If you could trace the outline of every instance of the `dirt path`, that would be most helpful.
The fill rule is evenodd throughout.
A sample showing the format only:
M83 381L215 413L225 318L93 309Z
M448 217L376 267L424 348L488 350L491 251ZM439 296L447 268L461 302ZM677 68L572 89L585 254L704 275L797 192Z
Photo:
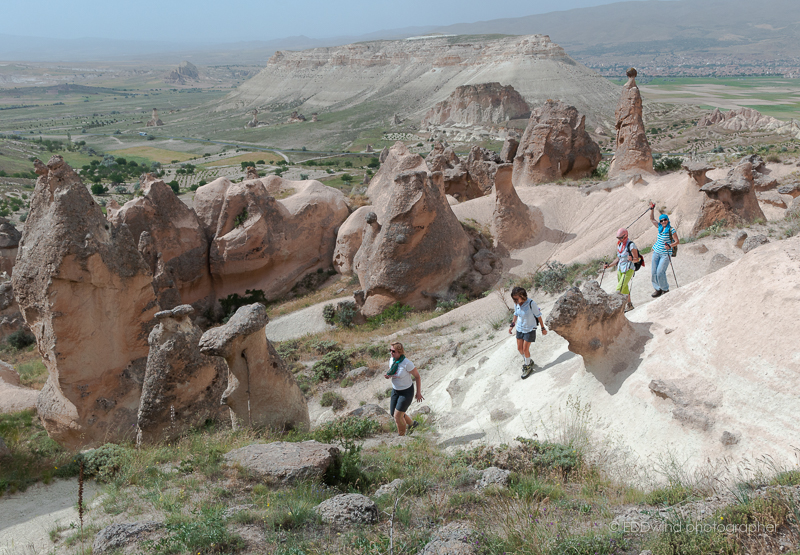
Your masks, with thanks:
M299 338L311 334L319 333L334 328L325 323L322 313L325 305L332 304L352 299L352 295L322 302L296 312L282 316L270 321L266 327L266 335L270 341L284 341Z

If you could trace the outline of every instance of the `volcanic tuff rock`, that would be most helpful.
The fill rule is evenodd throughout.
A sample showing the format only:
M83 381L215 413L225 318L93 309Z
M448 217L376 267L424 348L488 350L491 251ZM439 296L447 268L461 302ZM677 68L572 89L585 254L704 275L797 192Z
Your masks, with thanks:
M453 555L476 555L478 552L474 538L476 532L471 523L466 521L456 521L448 524L439 529L432 534L430 540L419 553L418 555L440 555L444 554Z
M504 86L496 82L471 85L458 86L447 99L438 103L426 113L422 120L422 125L462 124L471 126L486 124L502 124L507 120L529 116L530 108L521 95L510 85Z
M688 172L690 177L694 180L697 185L701 187L710 181L706 174L709 171L715 168L711 165L704 162L686 161L682 163L682 168Z
M502 246L509 250L521 247L527 242L533 240L544 227L544 217L539 207L530 207L521 201L512 182L513 164L503 164L498 166L495 178L495 188L496 196L492 222L492 232L495 242L495 246Z
M751 222L757 219L765 219L755 194L755 181L753 165L749 160L744 160L728 172L725 179L713 181L706 184L700 189L706 196L703 201L698 218L692 229L692 236L721 220L725 220L729 226L741 222Z
M0 273L5 272L11 276L18 250L18 245L22 235L10 221L5 218L0 217Z
M495 177L498 165L504 163L502 157L495 152L475 145L471 149L465 164L468 174L468 179L471 189L477 189L481 191L481 197L490 194L494 185Z
M722 113L717 107L713 112L700 118L697 123L697 127L715 126L730 131L772 131L797 133L799 130L796 122L784 122L773 117L764 115L752 108L740 107Z
M37 410L50 437L72 449L131 438L135 425L148 350L147 339L156 306L150 269L140 255L127 228L111 226L79 178L60 156L53 156L46 166L37 160L34 166L39 177L20 244L20 251L12 280L15 294L26 321L36 337L39 350L49 371L49 379L39 395Z
M339 228L337 235L336 244L333 255L333 267L339 273L345 275L349 275L353 273L353 260L357 252L361 245L364 231L367 226L366 215L374 210L371 206L363 206L355 210Z
M442 175L437 172L430 175L425 171L411 171L398 174L392 185L383 189L375 200L375 217L364 233L362 244L353 262L364 294L365 303L360 311L365 316L376 314L392 303L399 302L416 307L429 307L435 303L432 296L446 292L450 284L470 268L470 240L446 200Z
M254 444L228 452L224 457L227 462L237 464L250 471L261 479L277 481L286 484L323 478L330 465L335 463L340 453L339 447L331 444L323 444L313 440L301 442L276 442L265 444Z
M320 517L323 522L331 524L369 524L378 521L378 508L374 501L361 494L351 493L349 494L340 494L330 498L317 505L314 510Z
M499 154L501 161L507 163L513 163L515 157L518 149L519 143L518 136L509 135L505 140L502 148Z
M653 172L653 161L651 149L645 133L645 129L642 115L642 100L640 92L635 80L637 72L634 68L630 68L627 73L629 80L624 86L615 113L616 131L615 154L608 171L609 178L616 177L621 173L633 170Z
M499 82L512 86L531 106L543 103L549 98L560 98L578 107L583 113L611 115L610 110L618 97L618 87L575 61L545 35L498 37L441 37L412 40L366 42L335 47L317 48L300 52L278 51L270 58L265 69L244 83L221 102L217 110L240 110L275 103L306 99L297 109L304 112L342 110L362 103L368 97L378 117L385 118L395 112L415 116L417 120L436 103L447 99L459 85L474 82L477 74L482 82Z
M145 195L130 200L118 210L109 213L109 221L118 227L126 225L137 243L142 245L143 253L154 275L165 274L159 279L167 282L166 287L174 287L180 293L177 299L162 290L158 296L160 306L164 309L170 309L180 304L191 304L209 297L213 294L208 266L208 242L197 215L179 199L168 185L151 174L146 174L142 181L141 190ZM141 237L145 231L153 241L142 242Z
M627 296L616 293L608 294L603 291L596 281L588 281L582 291L576 287L570 288L557 300L546 321L546 326L569 341L569 350L580 355L588 362L603 356L619 336L632 333L631 325L624 314Z
M165 81L169 83L175 83L184 84L188 81L195 81L199 80L199 72L197 67L193 64L187 61L182 61L177 69L172 71L166 76Z
M367 196L377 205L378 203L385 204L385 191L391 190L396 176L402 172L413 171L429 171L425 161L420 155L411 153L403 142L397 141L390 149L385 147L380 154L380 168L373 177L367 190Z
M577 109L562 102L548 100L545 104L533 111L514 158L514 167L513 180L516 186L521 186L554 181L563 177L580 178L591 174L601 159L600 149L585 130L585 117L579 114Z
M251 427L268 427L274 430L308 429L310 421L305 396L299 388L293 374L288 370L270 342L266 338L265 329L268 319L264 306L258 303L240 307L225 325L207 330L200 339L200 352L206 355L223 357L227 362L229 371L227 388L222 397L222 402L230 407L234 426L243 425Z
M441 142L436 142L433 148L425 161L430 172L441 172L443 177L445 193L452 196L460 201L483 196L481 191L475 187L469 182L467 171L459 158L451 147L445 147Z
M157 109L153 108L151 118L146 124L146 127L162 126L165 124L159 119Z
M221 358L201 355L198 346L202 333L189 317L194 310L190 305L181 305L172 310L157 312L155 317L158 322L148 337L149 351L137 422L137 443L147 443L172 440L209 419L216 420L223 414L220 403L227 381L227 366Z

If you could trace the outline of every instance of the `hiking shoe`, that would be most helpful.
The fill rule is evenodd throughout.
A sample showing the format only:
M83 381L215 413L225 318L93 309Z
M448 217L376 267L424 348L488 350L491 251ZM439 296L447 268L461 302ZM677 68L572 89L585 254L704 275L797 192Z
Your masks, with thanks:
M534 369L534 364L532 360L529 364L523 366L523 369L521 377L523 380L527 378L532 374Z
M419 422L415 421L413 421L411 425L408 426L407 431L407 435L411 435L416 427L419 425Z
M628 302L624 311L625 313L634 309L634 305L630 302Z
M651 297L656 298L661 296L664 292L661 290L656 290L651 296Z

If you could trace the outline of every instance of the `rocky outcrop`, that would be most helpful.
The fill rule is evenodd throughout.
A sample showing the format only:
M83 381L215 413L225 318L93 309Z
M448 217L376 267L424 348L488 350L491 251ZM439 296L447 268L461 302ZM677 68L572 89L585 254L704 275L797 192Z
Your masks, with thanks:
M762 234L749 237L742 243L741 250L745 253L749 252L757 248L770 242L768 238Z
M361 245L364 232L367 226L366 218L367 214L373 211L373 207L369 206L363 206L355 210L339 228L336 240L336 244L333 255L333 267L339 273L345 275L349 275L353 274L353 260Z
M482 471L480 479L476 485L476 489L484 489L489 486L504 487L509 484L511 471L492 466Z
M513 165L509 164L503 164L498 167L495 179L496 198L492 220L492 234L494 238L495 246L501 246L509 250L521 247L527 242L532 241L544 227L544 218L540 209L536 207L529 207L521 201L512 182Z
M472 126L490 124L500 124L512 119L527 117L530 112L530 108L521 95L510 85L502 85L496 82L471 85L458 86L446 100L438 103L427 112L422 120L422 126L450 124L460 124Z
M688 161L683 161L682 168L687 171L691 179L700 187L701 187L710 181L706 175L706 173L715 167L704 162Z
M198 81L200 77L198 68L193 64L187 61L182 61L177 69L171 71L165 78L165 82L175 84L185 84L189 81Z
M474 540L476 532L471 523L464 521L456 521L448 524L439 529L432 534L430 540L417 555L440 555L444 554L453 555L476 555L478 552L477 544Z
M478 146L473 146L470 151L469 155L466 162L467 177L470 190L479 190L481 197L490 194L494 185L495 177L498 165L503 163L503 159L495 152Z
M274 298L287 292L305 275L318 269L330 268L335 246L337 228L349 216L343 193L314 181L287 182L297 193L279 201L269 195L262 180L252 180L239 183L214 182L206 186L212 188L210 192L203 191L198 211L201 222L209 226L213 216L217 215L214 237L210 244L209 262L214 290L219 299L234 293L242 295L249 289L262 290L267 298ZM222 196L221 204L210 197L215 191Z
M258 110L254 108L252 111L252 119L248 122L245 124L245 128L254 128L259 126L259 122L257 118Z
M446 147L437 141L425 161L429 171L442 173L445 193L460 201L482 196L482 192L469 180L468 172L451 147Z
M515 157L519 146L518 136L513 135L509 135L505 140L502 148L499 154L502 163L513 163Z
M297 111L293 111L287 120L287 123L297 123L306 121L306 117L302 114Z
M12 283L10 277L0 279L0 340L15 332L24 328L25 324L18 304L14 295Z
M642 100L640 92L635 80L637 72L633 67L627 71L628 81L623 87L622 92L615 114L616 128L615 154L609 167L608 177L613 178L624 172L635 171L653 173L653 159L651 149L647 139L642 114Z
M158 117L157 109L153 108L151 118L146 124L146 127L164 126L164 122Z
M96 534L92 547L92 553L101 554L115 552L132 544L140 544L152 534L162 529L164 525L160 522L156 521L145 521L134 523L116 523L106 527L101 530Z
M305 397L299 388L293 374L288 370L270 342L266 338L265 329L268 319L265 307L259 303L240 307L225 325L209 330L202 335L199 345L201 354L222 357L226 360L229 369L227 387L222 397L222 402L230 407L234 426L245 425L251 427L267 427L274 430L308 429L310 421Z
M260 479L285 484L322 479L329 467L337 461L340 451L337 446L330 444L324 444L313 441L303 442L277 442L265 444L255 444L233 450L224 455L224 459L230 464L235 464L244 468Z
M345 417L354 417L374 420L380 424L382 430L391 430L394 426L394 420L390 414L381 406L374 404L368 404L359 407L349 412Z
M365 230L361 246L354 259L355 269L362 287L364 304L361 310L363 315L370 316L378 313L392 303L399 302L419 308L433 306L435 295L445 293L450 285L470 268L470 240L445 199L443 177L437 172L431 175L424 171L411 171L398 174L391 186L381 189L375 200L375 218L368 220L369 227Z
M209 357L201 354L198 347L202 332L189 318L194 310L190 305L181 305L172 310L158 312L155 316L158 323L149 335L148 342L150 347L137 420L137 444L171 440L209 420L218 420L222 414L220 403L227 381L227 368L224 361L216 357Z
M60 156L53 156L46 166L36 160L37 181L29 217L24 228L12 283L19 306L37 341L39 351L49 372L49 379L39 395L37 411L49 435L61 444L73 449L113 441L132 439L148 351L147 339L154 313L157 309L150 270L136 248L133 238L127 228L111 226L79 178Z
M758 111L751 108L741 107L724 112L720 112L719 108L715 108L714 111L701 117L697 123L697 127L704 127L713 126L730 131L740 132L745 131L791 131L790 125L785 122L770 116L763 115Z
M755 183L753 165L750 161L744 160L728 172L727 178L706 183L700 190L706 195L703 201L698 218L694 225L691 234L696 235L716 222L723 220L729 225L734 225L741 222L748 223L758 219L766 219L759 205L755 192Z
M19 374L14 367L0 360L0 414L8 414L17 413L24 410L35 410L38 394L37 390L26 387L22 387Z
M600 148L585 130L585 117L579 114L576 108L557 101L548 100L545 104L532 112L529 122L520 142L514 161L513 182L518 186L549 182L564 178L575 179L591 175L601 159Z
M330 524L370 524L378 521L378 509L376 503L369 498L361 494L349 493L351 494L340 494L330 498L317 505L314 510L320 517L323 522Z
M109 215L109 221L118 227L127 226L154 275L159 303L162 309L170 309L181 304L191 304L205 299L206 306L213 297L208 261L209 244L202 226L195 212L184 204L164 181L156 178L151 174L146 174L141 183L141 190L144 194L127 202L118 210ZM143 233L147 233L148 237L142 238Z
M5 273L12 275L15 262L18 250L18 245L22 235L10 221L5 218L0 217L0 274Z
M546 321L547 327L565 338L569 344L569 350L580 355L588 362L592 361L606 354L609 348L620 336L632 333L631 325L624 314L627 296L616 293L609 294L604 292L596 281L589 281L584 286L583 291L573 286L557 300Z
M393 188L395 177L401 173L412 171L428 171L429 169L424 159L419 155L410 152L403 142L398 141L389 149L384 148L380 155L380 168L373 177L367 190L367 196L371 199L373 204L377 204L379 198L384 198L384 192Z

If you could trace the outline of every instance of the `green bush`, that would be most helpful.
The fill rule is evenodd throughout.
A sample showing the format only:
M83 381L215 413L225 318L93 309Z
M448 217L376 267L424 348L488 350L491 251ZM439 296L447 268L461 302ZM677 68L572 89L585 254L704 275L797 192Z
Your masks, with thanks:
M721 555L732 555L738 551L734 540L728 537L716 527L714 521L707 527L702 526L702 521L695 521L674 515L664 523L661 533L656 536L648 546L654 555L706 555L710 554Z
M518 437L516 439L532 452L532 459L534 467L539 471L557 470L565 476L580 467L582 460L581 456L572 446L563 444L546 441L533 440L526 438Z
M547 268L536 272L534 276L534 286L539 289L551 294L556 294L562 292L567 288L568 284L567 280L568 270L567 266L557 261L552 261L547 263Z
M180 193L180 188L179 184L177 180L173 180L168 183L168 184L173 191L176 195Z
M10 334L6 339L7 344L14 349L19 350L23 349L35 343L36 341L35 336L31 333L23 329L21 329Z
M244 297L236 293L229 295L224 299L220 299L220 303L227 318L232 316L240 307L256 303L260 303L266 306L267 300L263 290L254 289L252 290L246 290Z
M332 407L334 411L338 411L342 409L346 406L346 402L342 396L338 392L328 391L321 396L320 405L324 407Z
M283 342L277 343L275 348L278 354L283 360L288 361L292 361L297 360L297 354L300 347L298 340L288 340Z
M248 218L250 216L249 215L246 209L243 209L241 213L234 219L234 227L238 227L244 224Z
M657 172L667 172L680 170L682 166L683 160L679 157L672 157L666 156L666 157L656 154L654 157L654 170Z
M325 322L329 325L335 325L336 309L333 304L329 304L324 306L323 311L323 318Z
M319 340L312 343L312 348L320 354L325 354L336 350L340 350L337 342L332 340Z
M338 378L350 365L350 358L347 352L339 350L327 353L311 367L316 381L320 381Z
M692 496L692 490L680 484L671 484L666 487L654 490L647 494L645 498L645 502L650 505L662 505L671 506L684 501Z
M108 190L108 188L99 183L96 183L92 185L90 189L93 195L100 195L106 193Z
M333 441L340 441L348 439L363 439L374 435L380 428L380 424L373 419L350 416L337 420L327 422L318 428L313 433L314 439L324 443L329 443Z
M385 309L379 314L367 319L367 323L368 327L375 329L387 323L401 320L414 310L412 307L399 303L395 303Z
M214 506L192 511L191 516L180 515L168 521L165 525L165 536L153 544L147 543L148 551L161 555L180 553L231 553L244 547L244 542L239 536L228 531L224 517L222 506Z
M127 462L130 455L128 450L117 444L108 443L84 454L85 462L84 474L88 476L94 476L98 481L107 482L111 481Z

